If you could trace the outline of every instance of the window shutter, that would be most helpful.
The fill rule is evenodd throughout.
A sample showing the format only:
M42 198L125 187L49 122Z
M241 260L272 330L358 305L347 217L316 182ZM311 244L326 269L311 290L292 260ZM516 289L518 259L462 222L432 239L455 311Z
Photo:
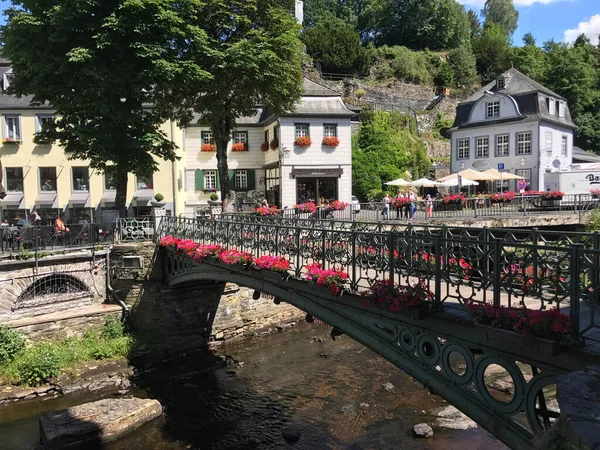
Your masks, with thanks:
M253 169L248 169L247 172L247 189L250 190L254 190L256 189L255 182L255 170Z
M235 187L235 170L228 170L228 174L230 182L230 187Z
M216 189L219 190L221 189L220 181L220 177L219 170L217 167L216 174Z
M201 170L196 169L198 170L195 170L195 190L198 191L204 189L204 172Z

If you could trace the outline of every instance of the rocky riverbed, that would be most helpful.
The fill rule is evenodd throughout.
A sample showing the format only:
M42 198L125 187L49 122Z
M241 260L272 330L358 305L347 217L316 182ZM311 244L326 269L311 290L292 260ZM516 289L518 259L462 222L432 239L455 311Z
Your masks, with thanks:
M162 416L117 441L105 445L108 450L155 449L162 450L197 449L210 450L286 448L293 444L295 449L373 449L388 448L461 450L465 448L492 450L507 448L451 406L383 359L346 336L331 341L328 330L314 325L302 324L292 328L272 329L272 333L234 344L223 344L214 354L203 349L189 350L168 356L138 358L133 363L132 387L119 385L93 392L83 389L63 397L47 400L48 396L0 406L0 440L3 450L23 450L36 448L39 437L38 417L44 413L108 396L131 395L158 399L166 409ZM433 437L417 437L413 428L418 424L427 424L433 430Z

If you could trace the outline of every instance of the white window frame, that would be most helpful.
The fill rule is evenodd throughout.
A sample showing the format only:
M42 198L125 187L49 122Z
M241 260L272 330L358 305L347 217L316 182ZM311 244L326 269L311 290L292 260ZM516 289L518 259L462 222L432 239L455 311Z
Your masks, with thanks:
M470 138L462 138L464 139L459 139L456 141L457 151L457 160L469 159L470 157Z
M562 135L561 138L561 155L562 157L566 157L568 154L568 136L566 135Z
M517 143L516 152L516 156L528 155L532 155L532 132L528 131L529 132L520 132L516 134Z
M42 131L43 124L47 121L53 121L55 117L51 114L36 114L35 121L35 128L38 133Z
M334 124L328 123L323 125L323 136L326 137L337 137L337 124Z
M17 141L22 142L22 138L21 115L9 114L5 114L2 121L3 123L3 139L11 138ZM15 126L16 124L16 130L12 130L13 136L10 135L9 124L9 118Z
M235 131L233 134L233 143L243 143L247 145L248 143L248 132L246 131Z
M3 75L3 91L7 90L10 86L12 82L12 80L14 76L12 68L9 68Z
M516 171L516 175L520 177L522 179L528 184L526 185L531 185L531 183L532 169L517 169Z
M498 100L493 100L495 101L487 102L486 105L486 118L499 118L500 116L500 101Z
M566 106L566 102L562 101L559 101L558 114L560 118L564 118L565 116Z
M545 134L545 147L547 156L552 156L553 152L553 133L550 131L546 131Z
M309 129L309 124L303 123L301 124L295 124L295 138L304 137L308 137L310 136Z
M476 138L476 149L475 158L480 159L489 158L489 136L482 136Z
M11 167L5 167L4 170L4 185L6 189L7 192L19 192L19 193L24 191L24 172L23 167L13 166L9 166ZM21 187L22 189L17 191L9 189L9 182L8 173L9 169L21 169Z
M72 191L77 192L88 192L90 191L89 182L90 175L89 174L89 167L87 166L72 166L71 169L72 187ZM88 168L87 179L83 180L88 189L82 190L80 190L76 189L75 184L76 180L75 175L73 170L77 168Z
M204 189L212 189L216 190L216 179L217 171L215 170L204 170Z
M497 80L496 86L498 90L504 89L505 87L505 81L504 77L500 76Z
M236 170L235 173L235 181L234 185L236 190L247 190L248 186L248 179L247 174L248 176L247 170Z
M50 192L54 193L57 192L58 171L56 166L41 166L39 167L38 168L38 181L39 179L38 188L39 192L45 193L46 192ZM41 169L50 169L48 168L53 168L55 173L54 180L53 180L55 185L53 190L43 190L42 187L45 183L42 178Z
M548 101L549 103L549 107L548 107L550 116L551 115L556 115L556 102L554 98L550 97Z
M203 131L202 130L201 135L202 144L212 144L214 141L214 134L211 132L213 131Z
M510 134L499 134L501 135L496 135L495 140L495 157L503 157L510 156Z

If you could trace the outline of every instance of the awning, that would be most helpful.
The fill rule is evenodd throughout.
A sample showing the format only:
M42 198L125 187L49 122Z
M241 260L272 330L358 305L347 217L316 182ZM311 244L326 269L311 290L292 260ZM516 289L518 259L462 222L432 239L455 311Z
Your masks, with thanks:
M3 200L1 200L2 207L12 207L12 208L16 207L20 209L24 209L24 203L21 207L21 203L23 203L24 197L24 193L11 193L9 192Z
M69 200L69 205L70 207L77 206L89 207L91 206L90 201L90 197L89 192L73 192L70 197Z
M134 195L134 201L136 202L135 206L148 206L148 202L153 199L154 195L154 193L153 189L137 189Z
M101 198L101 206L103 207L107 207L107 205L114 205L116 201L116 190L105 190Z
M340 166L339 168L316 168L304 169L292 168L291 175L294 177L339 177L343 174L343 170Z
M57 192L41 192L36 199L35 202L37 208L45 207L46 208L58 208L57 199Z

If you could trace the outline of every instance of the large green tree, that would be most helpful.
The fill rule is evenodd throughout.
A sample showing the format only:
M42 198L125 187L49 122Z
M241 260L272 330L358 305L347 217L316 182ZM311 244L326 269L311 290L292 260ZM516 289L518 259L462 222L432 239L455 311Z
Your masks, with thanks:
M476 66L476 59L469 42L468 41L459 47L450 51L448 54L448 63L452 68L454 72L454 81L459 86L471 87L476 83L478 78Z
M50 104L56 112L56 120L44 127L37 139L59 141L69 158L90 160L90 167L103 171L111 165L116 177L116 204L122 216L126 215L127 180L129 171L144 177L151 174L158 168L154 157L175 160L175 144L158 128L168 119L184 122L190 118L185 87L207 80L209 75L198 66L183 64L179 57L185 46L191 41L201 49L205 38L202 30L188 25L181 17L197 7L196 1L174 3L166 0L105 0L101 2L67 2L56 0L15 0L11 9L7 10L8 24L2 29L3 56L9 59L14 70L14 78L10 90L17 95L33 95L33 105Z
M543 49L537 46L534 37L528 32L523 38L524 45L521 47L513 47L511 50L511 54L510 58L513 63L515 68L532 78L541 82L545 79L546 73L548 66L547 56Z
M368 10L373 28L371 35L378 45L402 45L412 49L424 49L437 50L454 48L469 38L471 29L469 20L463 6L454 0L373 0Z
M302 39L306 47L307 53L320 64L323 72L347 74L364 74L370 68L372 51L362 46L357 31L351 26L338 19L333 19L329 24L320 23L304 32Z
M508 36L512 36L517 27L519 15L518 11L515 9L513 0L486 0L482 13L485 19L486 23L493 23L500 26Z
M230 179L228 172L227 147L238 118L253 114L258 104L275 114L293 110L302 93L302 47L299 37L299 27L290 11L277 0L209 0L188 18L190 23L203 30L207 34L206 46L204 41L198 46L191 41L189 50L184 56L193 66L207 70L213 76L208 80L203 80L193 85L195 110L211 128L214 135L224 212L231 209Z
M499 25L492 22L486 22L482 34L479 38L474 39L472 46L476 59L477 70L484 84L492 80L498 75L510 67L510 63L509 59L510 53L510 47L507 36L504 29Z

